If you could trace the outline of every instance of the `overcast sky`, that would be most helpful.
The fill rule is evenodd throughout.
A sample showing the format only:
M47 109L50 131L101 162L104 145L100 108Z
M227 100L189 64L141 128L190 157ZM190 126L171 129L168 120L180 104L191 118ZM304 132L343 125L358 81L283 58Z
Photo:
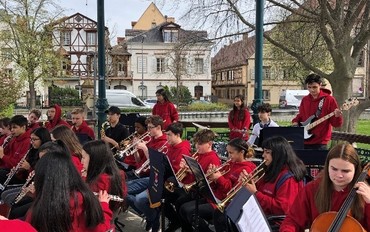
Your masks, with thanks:
M115 37L119 36L123 38L125 29L131 29L131 21L137 21L153 0L106 0L104 5L105 9L105 19L106 25L109 29L111 34ZM65 9L65 16L71 15L78 12L89 17L94 20L98 19L97 18L97 0L59 0L59 5ZM173 16L178 18L180 13L173 9L164 9L161 5L157 3L157 6L161 11L163 15ZM115 40L111 42L115 44Z

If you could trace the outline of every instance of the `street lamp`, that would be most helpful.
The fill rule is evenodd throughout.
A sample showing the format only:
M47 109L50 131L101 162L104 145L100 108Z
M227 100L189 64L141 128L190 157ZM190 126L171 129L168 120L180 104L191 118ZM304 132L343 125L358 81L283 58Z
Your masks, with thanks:
M141 96L142 96L142 100L144 100L144 65L143 46L144 40L146 37L146 35L142 35L141 46L141 85L140 85L142 93Z

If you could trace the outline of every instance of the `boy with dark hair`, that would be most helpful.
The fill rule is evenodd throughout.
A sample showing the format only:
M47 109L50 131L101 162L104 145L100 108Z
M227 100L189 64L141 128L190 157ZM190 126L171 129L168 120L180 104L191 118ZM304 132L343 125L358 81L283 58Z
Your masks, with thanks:
M334 117L330 117L329 119L324 121L313 128L311 130L312 137L304 141L304 149L327 149L327 145L330 139L331 139L332 127L340 127L343 122L342 113L340 109L338 109L338 105L334 97L329 94L321 89L322 83L322 79L319 75L315 74L311 74L306 77L305 82L309 91L309 95L305 96L302 100L299 108L299 112L295 118L293 118L292 123L293 126L297 126L301 123L305 122L309 117L313 116L317 119L322 118L331 113L334 112Z
M7 177L6 176L9 172L11 168L15 167L26 154L30 147L30 133L27 129L27 125L28 123L27 118L21 115L15 115L10 121L12 138L6 147L1 146L0 149L0 183L4 183Z
M30 111L28 115L28 129L31 131L41 126L39 124L38 121L41 116L41 111L37 109L34 109Z
M271 120L270 116L271 116L272 109L269 103L263 103L262 105L258 106L257 111L258 109L258 115L260 122L254 125L251 136L247 142L248 146L252 146L254 144L258 144L258 141L255 141L259 138L260 132L263 128L270 127L279 127L277 123L272 120Z
M95 140L95 135L93 130L87 124L84 119L84 110L81 108L76 108L71 111L72 118L72 129L75 133L79 140L81 144L83 144L89 141L94 140Z
M104 141L110 144L111 145L109 146L114 147L113 153L120 149L120 143L124 140L129 136L129 132L127 128L122 124L121 124L119 120L121 115L121 111L118 107L114 106L112 106L107 110L104 112L108 114L108 118L109 126L105 131L104 136L102 134L101 139Z

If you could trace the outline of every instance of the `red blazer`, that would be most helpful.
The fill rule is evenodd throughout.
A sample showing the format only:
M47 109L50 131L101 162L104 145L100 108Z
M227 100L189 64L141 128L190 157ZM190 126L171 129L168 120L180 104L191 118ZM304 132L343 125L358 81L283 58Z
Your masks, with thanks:
M306 227L310 228L314 220L319 214L315 204L315 195L318 189L321 179L318 179L307 184L303 190L298 194L286 218L283 222L280 228L280 231L287 232L303 231ZM332 203L330 211L338 211L351 190L348 187L342 191L333 191L331 199L332 199ZM361 224L366 231L370 231L370 204L365 204L364 217L362 221L360 221Z
M249 161L245 161L241 162L231 162L229 167L225 167L223 170L227 169L231 170L224 175L218 178L215 182L211 183L211 187L217 199L221 200L225 198L227 193L238 183L238 179L240 174L243 170L245 170L249 173L253 171L256 167L256 166L253 162Z
M217 166L221 165L221 161L216 152L212 150L212 151L202 154L198 154L198 162L200 165L204 173L206 173L210 164L213 164ZM189 172L183 180L184 185L185 184L189 184L195 181L195 176L190 173Z
M29 131L27 131L21 135L17 137L12 138L4 150L4 155L2 159L0 161L0 168L9 168L9 169L17 165L19 162L24 156L28 151L30 148L30 135Z
M249 134L248 136L248 131L250 127L251 120L251 116L247 108L245 108L244 110L243 108L244 114L244 120L239 120L239 118L238 118L240 110L233 111L235 110L230 111L228 118L228 124L230 131L230 132L229 136L230 140L236 138L242 138L245 140L248 140ZM241 130L245 129L246 131L246 133L243 138L243 134L244 133L233 131L231 131L235 129L236 130ZM231 115L234 115L233 120L231 120Z
M183 155L190 156L191 154L191 147L189 141L185 140L180 143L176 145L172 146L172 145L169 146L167 155L170 161L175 173L180 169L180 162L183 157Z
M283 215L287 214L294 200L298 193L303 187L303 181L297 182L293 176L289 178L276 190L276 185L279 180L283 175L289 171L287 168L284 168L276 179L273 183L269 182L265 182L264 177L255 184L258 190L256 194L257 199L263 210L266 215Z
M154 106L152 110L152 115L159 115L164 121L163 127L161 128L166 129L172 122L177 121L178 121L179 118L178 113L175 107L172 102L167 102L161 103L157 102Z
M104 218L104 222L98 225L94 228L86 228L85 223L86 218L85 217L85 211L83 201L83 197L81 193L77 192L77 194L73 194L71 195L70 202L70 210L72 221L72 228L69 232L103 232L107 231L113 227L110 223L110 222L112 218L112 212L109 208L109 207L108 203L104 202L100 203L103 210ZM30 223L31 221L31 213L28 213L26 217L26 221ZM77 196L77 201L75 201L75 195Z

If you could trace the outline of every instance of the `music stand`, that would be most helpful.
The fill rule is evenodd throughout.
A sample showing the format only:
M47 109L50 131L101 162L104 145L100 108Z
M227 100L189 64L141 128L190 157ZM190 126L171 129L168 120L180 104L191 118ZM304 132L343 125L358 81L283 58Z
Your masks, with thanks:
M148 196L151 209L152 208L156 208L160 206L161 204L162 195L164 183L164 178L165 164L164 166L165 155L162 153L150 148L148 148L149 153L150 165L150 173L148 191Z
M300 150L295 150L296 155L302 160L306 167L311 178L314 179L325 164L326 159L328 151L329 150L318 150L302 149L298 149Z
M263 232L272 232L270 227L263 211L255 196L249 192L246 188L242 187L234 197L226 209L226 214L234 223L240 232L252 232L256 231Z
M288 141L291 145L293 149L304 149L304 128L302 127L267 127L262 129L260 133L260 137L258 145L258 147L262 147L262 141L274 136L279 136L283 137L288 140Z

